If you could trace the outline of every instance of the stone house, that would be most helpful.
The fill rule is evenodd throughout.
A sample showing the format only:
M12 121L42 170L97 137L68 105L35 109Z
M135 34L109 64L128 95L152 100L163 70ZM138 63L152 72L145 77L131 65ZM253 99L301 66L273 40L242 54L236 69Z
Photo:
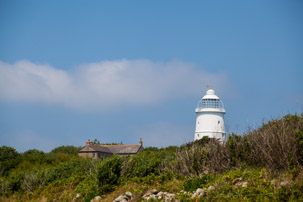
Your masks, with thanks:
M140 137L140 140L139 144L119 145L92 145L89 140L87 141L85 146L80 150L78 152L78 156L86 158L99 159L102 157L108 157L114 154L117 154L121 156L130 155L134 155L144 150L143 145L142 139Z

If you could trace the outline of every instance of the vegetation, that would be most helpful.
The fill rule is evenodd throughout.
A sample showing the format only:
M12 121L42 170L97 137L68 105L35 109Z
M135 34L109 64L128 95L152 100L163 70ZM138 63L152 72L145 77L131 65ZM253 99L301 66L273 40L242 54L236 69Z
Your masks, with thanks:
M112 200L120 194L126 191L132 191L136 200L141 200L144 193L151 189L156 189L169 192L178 193L177 198L184 201L196 201L184 192L192 192L199 188L207 188L212 187L205 196L200 198L201 201L218 200L242 200L246 201L265 200L272 201L303 200L303 115L287 115L280 119L274 120L262 125L259 129L243 135L230 134L226 144L220 144L217 140L206 138L177 147L173 146L165 148L148 147L142 152L134 156L121 157L116 155L98 160L84 159L77 156L78 147L68 146L57 147L48 153L33 149L20 154L13 148L5 146L0 147L0 194L2 200L70 200L75 199L76 194L81 194L77 200L88 201L100 194L106 202Z
M90 144L95 145L122 145L123 144L122 141L119 143L101 143L98 139L94 139L91 143L90 141Z

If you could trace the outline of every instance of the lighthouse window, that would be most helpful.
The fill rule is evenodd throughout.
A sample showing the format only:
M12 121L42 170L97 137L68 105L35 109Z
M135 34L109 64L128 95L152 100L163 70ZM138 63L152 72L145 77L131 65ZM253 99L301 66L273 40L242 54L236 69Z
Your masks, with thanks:
M202 108L220 108L220 104L218 99L206 99L202 100Z

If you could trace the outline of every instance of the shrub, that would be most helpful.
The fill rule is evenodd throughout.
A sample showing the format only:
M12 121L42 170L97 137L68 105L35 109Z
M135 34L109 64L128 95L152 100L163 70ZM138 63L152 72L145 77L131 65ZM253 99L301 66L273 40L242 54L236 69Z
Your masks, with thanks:
M0 161L1 161L11 160L16 158L20 155L19 154L16 150L15 148L6 146L1 146L0 149Z
M149 150L141 152L134 156L132 156L126 159L125 160L123 164L122 171L122 175L125 177L144 177L152 174L156 175L160 175L161 173L165 173L166 171L170 169L168 165L175 157L175 153L176 147L169 147L165 149L160 149L157 151Z
M207 154L208 156L208 151L197 142L195 142L187 145L177 150L174 163L172 165L174 172L186 176L197 176L204 171L207 170L208 159Z
M205 185L211 182L215 179L215 177L211 175L203 175L205 176L194 178L192 178L187 180L183 183L183 187L185 191L195 191L199 188L201 188L205 187Z
M113 157L107 159L103 159L100 163L97 168L97 177L100 190L101 193L105 193L114 189L115 185L117 185L119 184L119 180L121 173L121 168L123 159L120 157L116 155L111 156Z
M27 150L27 151L22 154L24 155L22 155L24 159L30 161L32 163L36 162L43 163L45 159L45 153L42 151L35 149L30 149L32 150Z
M9 171L17 166L20 162L20 155L13 147L3 146L1 147L0 148L0 176L4 176L8 175Z
M72 155L77 155L79 150L81 149L81 147L69 146L60 146L58 147L57 147L50 152L51 153L60 153Z

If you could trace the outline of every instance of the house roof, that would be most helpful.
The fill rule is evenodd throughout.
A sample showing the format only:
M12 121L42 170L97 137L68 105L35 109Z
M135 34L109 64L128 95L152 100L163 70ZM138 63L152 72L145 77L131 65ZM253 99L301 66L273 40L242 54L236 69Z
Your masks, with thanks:
M137 153L142 145L140 144L135 144L131 145L100 145L101 147L108 148L112 153L123 154L132 154Z
M142 144L132 144L130 145L87 145L80 150L79 152L99 151L102 152L106 153L119 154L133 154L137 153L142 146Z

